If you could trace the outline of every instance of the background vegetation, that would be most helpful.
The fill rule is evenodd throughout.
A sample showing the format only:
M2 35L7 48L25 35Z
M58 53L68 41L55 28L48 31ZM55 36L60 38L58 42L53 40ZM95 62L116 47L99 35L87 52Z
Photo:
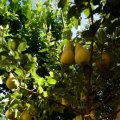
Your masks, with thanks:
M29 110L33 120L71 120L78 115L81 115L83 119L88 120L94 119L99 120L114 120L118 112L117 107L120 103L120 7L120 0L73 0L75 1L67 0L58 0L60 1L45 0L44 2L35 0L35 8L32 7L31 0L1 0L0 3L0 94L0 120L5 119L5 111L9 109L15 110L15 119L18 120L21 114L24 110ZM69 66L61 64L60 61L61 52L66 40L71 40L75 43L79 42L91 51L91 59L89 65L81 65L73 64ZM94 62L100 58L103 51L107 51L111 57L111 62L108 69L98 69ZM10 89L6 86L6 82L11 72L19 83L18 89ZM83 30L79 30L78 28L81 24L82 12L86 15L87 21ZM73 27L78 30L76 35L73 39L71 30ZM95 118L90 117L91 111L95 111ZM95 15L99 15L100 19L96 20L94 19ZM65 100L64 103L61 101Z

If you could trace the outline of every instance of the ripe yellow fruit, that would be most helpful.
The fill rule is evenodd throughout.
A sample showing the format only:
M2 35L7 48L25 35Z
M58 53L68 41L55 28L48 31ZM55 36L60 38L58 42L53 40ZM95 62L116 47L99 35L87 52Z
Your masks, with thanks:
M62 100L61 104L67 106L69 105L65 98L62 98Z
M86 101L86 97L87 98L85 94L82 92L80 94L80 100L82 101Z
M5 113L6 118L10 119L14 119L15 117L15 111L12 109L8 109Z
M15 78L13 74L11 73L10 73L8 78L6 82L6 86L10 89L16 89L19 83L18 82Z
M77 115L75 119L76 120L82 120L82 116L81 115Z
M75 53L80 50L78 49L82 47L83 46L79 43L76 43L75 48Z
M90 116L92 120L96 120L95 114L95 110L93 110L90 112Z
M29 112L28 111L24 111L21 113L20 120L32 120L32 118Z
M89 63L90 59L90 51L83 47L78 43L75 48L75 63L81 65L85 65Z
M109 68L111 60L111 58L109 54L105 52L103 52L100 60L96 61L96 65L98 69L103 70L107 70L105 69Z
M64 50L69 49L74 50L74 45L72 41L68 40L67 39L65 46L64 45Z
M68 42L67 42L61 55L60 62L65 65L72 65L74 62L74 52L73 51L74 47L71 41L70 41Z
M72 50L69 49L67 50L68 49L64 50L61 56L60 61L62 64L67 65L72 65L74 62L74 54Z
M103 52L102 55L102 60L106 63L110 63L111 62L111 58L109 54L105 52Z
M115 120L120 120L120 112L118 112L116 116ZM120 104L119 106L118 104L117 109L116 111L120 110Z

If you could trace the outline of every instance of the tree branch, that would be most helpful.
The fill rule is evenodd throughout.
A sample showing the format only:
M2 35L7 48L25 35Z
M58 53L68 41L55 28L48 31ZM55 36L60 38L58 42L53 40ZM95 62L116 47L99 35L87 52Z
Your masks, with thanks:
M91 35L91 39L90 52L91 52L90 57L89 71L87 78L86 77L87 82L86 86L87 90L87 94L86 103L87 105L86 110L86 114L87 116L90 112L90 107L91 109L90 102L90 97L91 83L91 79L93 68L92 70L93 56L93 43L94 43L93 39L94 35ZM90 2L89 0L88 6L90 11L91 17L91 23L93 26L93 14L92 9L90 3ZM89 116L85 118L87 119L85 120L91 120L90 116Z
M75 112L79 114L83 114L82 115L84 114L83 110L77 109L67 105L65 105L58 101L53 99L54 98L48 97L49 98L41 96L42 99L48 99L46 100L51 101L58 105L58 106L63 107L69 109L70 109ZM32 90L25 88L21 86L19 86L19 88L26 91L31 94L39 96L37 95L40 95L36 92L34 92L34 89Z
M38 93L33 91L36 89L31 90L21 86L19 86L20 89L25 90L31 94L36 95L38 95Z

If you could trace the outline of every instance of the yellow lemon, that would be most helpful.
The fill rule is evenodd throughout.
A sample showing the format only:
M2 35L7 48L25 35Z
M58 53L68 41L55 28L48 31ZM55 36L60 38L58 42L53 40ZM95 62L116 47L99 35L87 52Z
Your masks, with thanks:
M32 120L32 118L29 112L28 111L24 111L21 113L20 120Z
M90 51L78 44L77 45L75 48L75 63L81 65L85 65L89 63L90 59Z

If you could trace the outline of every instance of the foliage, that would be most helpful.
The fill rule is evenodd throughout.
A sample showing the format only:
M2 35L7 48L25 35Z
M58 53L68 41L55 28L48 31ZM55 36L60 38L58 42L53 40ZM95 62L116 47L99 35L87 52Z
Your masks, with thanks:
M96 111L95 116L97 120L107 119L111 120L115 119L117 113L116 110L120 100L119 93L120 95L120 57L119 59L120 53L120 8L119 10L120 3L119 1L109 0L104 0L100 1L94 0L74 0L74 2L69 0L59 0L56 6L52 7L56 2L51 0L47 0L43 2L35 0L35 4L34 9L31 0L1 0L0 3L0 94L0 119L5 119L4 112L10 108L16 110L16 119L19 119L21 114L24 110L28 110L34 120L71 120L80 113L85 120L91 120L90 114L92 110ZM66 40L72 40L74 44L79 42L86 48L90 50L91 54L90 63L86 65L80 65L74 64L70 66L61 64L60 61L61 52ZM106 51L111 57L111 63L108 69L102 70L97 68L95 62L100 59L100 57L103 51ZM18 89L9 90L6 85L6 81L11 72L19 83ZM78 29L81 24L82 13L85 13L87 21L84 29L79 31ZM74 27L78 30L75 38L72 37L72 28ZM97 13L100 19L96 20L94 18ZM63 98L67 101L66 104L61 103ZM94 52L94 45L98 46Z

